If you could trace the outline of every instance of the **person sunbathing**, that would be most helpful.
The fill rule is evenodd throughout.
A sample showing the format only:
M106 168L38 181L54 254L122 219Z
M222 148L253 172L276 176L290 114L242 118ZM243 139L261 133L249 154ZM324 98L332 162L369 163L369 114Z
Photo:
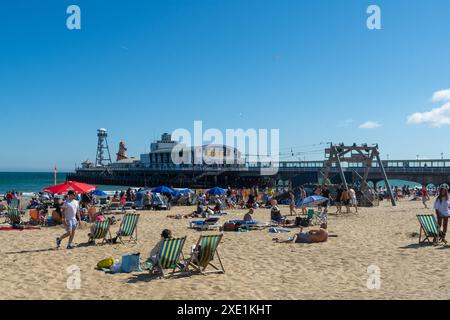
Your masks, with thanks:
M162 244L165 239L170 239L172 238L172 234L171 230L167 229L164 229L161 234L161 238L160 240L154 247L150 252L150 256L145 263L146 268L150 270L152 270L158 263L159 259L159 255L160 249Z
M244 216L243 220L246 221L252 221L253 219L254 210L255 209L251 208L250 207L249 212L247 212Z
M181 214L181 213L167 215L167 218L178 219L183 219L194 218L198 217L198 214L194 211L195 212L185 214Z
M281 211L278 206L278 202L277 201L273 199L271 202L271 220L279 224L283 224L286 219L286 218L281 215Z
M275 242L280 243L317 243L326 242L328 238L327 224L323 223L321 225L319 230L311 230L307 232L302 232L303 228L300 229L300 232L293 237L287 240L280 240L277 238L273 239Z

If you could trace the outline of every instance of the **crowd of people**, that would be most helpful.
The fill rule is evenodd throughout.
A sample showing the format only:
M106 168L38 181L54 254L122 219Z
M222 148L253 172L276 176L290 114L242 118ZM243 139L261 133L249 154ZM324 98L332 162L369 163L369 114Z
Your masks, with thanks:
M288 189L276 190L268 188L260 191L257 187L246 189L242 188L236 189L228 187L222 195L211 195L204 191L200 191L189 196L188 205L197 204L196 211L182 215L168 215L173 218L193 218L200 217L205 218L215 215L225 215L227 210L236 209L248 209L243 217L243 221L253 221L254 209L265 208L270 210L270 220L281 225L286 225L293 222L281 214L280 203L289 206L289 216L307 215L307 207L302 203L308 196L319 196L325 199L316 205L316 211L326 215L333 204L336 208L336 214L345 213L350 213L352 208L358 213L358 195L361 191L352 185L346 188L342 185L336 185L332 190L327 186L306 187L302 186L294 189ZM57 239L57 246L60 247L62 239L69 238L67 248L72 249L75 231L81 220L91 223L105 219L102 210L98 210L98 198L90 193L83 193L79 195L72 191L61 197L49 195L33 197L30 201L24 202L21 192L12 191L6 193L4 197L8 207L14 200L28 209L37 211L41 222L49 216L53 224L65 224L66 232ZM437 196L433 206L441 232L441 237L444 242L447 231L450 203L447 189L443 188L431 190L424 186L420 189L406 186L402 188L392 188L397 199L408 198L421 199L424 207L428 208L427 202L435 195ZM122 205L135 201L138 193L142 191L129 188L125 191L117 192L111 197L107 197L107 204L118 202ZM309 241L316 242L317 236L322 237L327 228L325 222L316 233L300 234L296 238L291 240L297 242ZM143 200L143 209L150 210L153 206L155 194L149 191L144 191ZM170 194L161 194L169 204L175 198ZM383 190L376 188L372 192L382 192Z

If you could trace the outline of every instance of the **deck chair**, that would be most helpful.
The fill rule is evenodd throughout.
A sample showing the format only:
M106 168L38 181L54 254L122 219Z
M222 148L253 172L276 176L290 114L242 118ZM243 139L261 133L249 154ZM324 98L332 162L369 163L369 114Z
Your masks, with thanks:
M152 273L159 273L160 278L164 278L175 275L177 274L177 269L179 270L178 274L187 274L184 269L186 268L180 265L179 261L181 256L184 260L184 256L182 250L186 241L186 237L182 238L172 238L164 239L160 247L157 264L153 268L149 270L151 274ZM171 270L170 273L165 272L165 270Z
M94 234L90 236L90 241L100 240L101 239L102 240L102 244L108 241L107 237L109 236L109 240L111 240L110 225L110 221L111 220L107 219L103 221L98 221L95 223Z
M140 215L141 214L130 213L126 213L124 216L117 234L118 238L117 239L124 245L124 241L123 237L128 237L127 241L137 243L138 238L137 227L138 222Z
M14 198L13 200L12 198L8 207L11 209L19 209L19 200Z
M5 223L16 224L22 223L21 222L21 215L19 209L15 208L8 208L7 214L6 215L6 219Z
M307 217L311 224L314 225L320 224L323 223L327 223L327 214L322 212L317 213L314 209L310 208L307 212Z
M225 273L225 271L219 255L217 250L224 234L219 235L204 235L200 237L197 244L186 265L186 269L191 265L194 269L204 275L211 273ZM220 265L220 268L212 263L214 256L217 256L218 261ZM210 271L205 271L209 265L210 266L215 269Z
M419 219L420 227L419 244L422 244L426 242L431 243L435 242L434 241L435 238L438 243L439 241L439 227L434 216L435 215L431 215L425 214L423 215L417 215L418 221ZM423 235L423 240L422 237L422 233ZM431 237L431 242L430 240Z

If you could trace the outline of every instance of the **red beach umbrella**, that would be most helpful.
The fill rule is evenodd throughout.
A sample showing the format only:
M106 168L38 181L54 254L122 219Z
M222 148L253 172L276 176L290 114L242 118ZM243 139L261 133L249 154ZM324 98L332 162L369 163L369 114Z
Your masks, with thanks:
M96 187L91 185L79 182L73 181L67 181L64 183L45 188L42 190L53 194L64 194L71 190L72 190L78 193L88 193L96 189Z

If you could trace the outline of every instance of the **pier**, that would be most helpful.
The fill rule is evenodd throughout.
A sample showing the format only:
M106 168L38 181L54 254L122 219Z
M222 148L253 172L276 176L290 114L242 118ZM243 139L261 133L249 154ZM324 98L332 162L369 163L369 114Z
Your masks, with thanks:
M172 185L176 187L203 188L212 187L216 185L241 187L262 186L289 185L293 187L310 183L319 183L322 179L326 166L326 160L322 161L284 161L275 165L278 169L277 174L270 176L261 176L261 170L264 166L256 164L246 164L241 167L224 167L198 166L178 167L168 164L155 165L150 168L116 168L112 169L105 167L84 169L80 168L74 173L68 175L68 179L97 184L117 185L143 187L161 185ZM450 184L450 159L432 160L382 160L386 174L390 180L396 179L410 181L426 185L433 185ZM342 169L348 182L353 183L358 182L367 168L361 163L342 163ZM376 185L383 180L382 169L374 162L367 177L367 181ZM338 166L332 166L330 170L330 179L332 183L341 183Z

